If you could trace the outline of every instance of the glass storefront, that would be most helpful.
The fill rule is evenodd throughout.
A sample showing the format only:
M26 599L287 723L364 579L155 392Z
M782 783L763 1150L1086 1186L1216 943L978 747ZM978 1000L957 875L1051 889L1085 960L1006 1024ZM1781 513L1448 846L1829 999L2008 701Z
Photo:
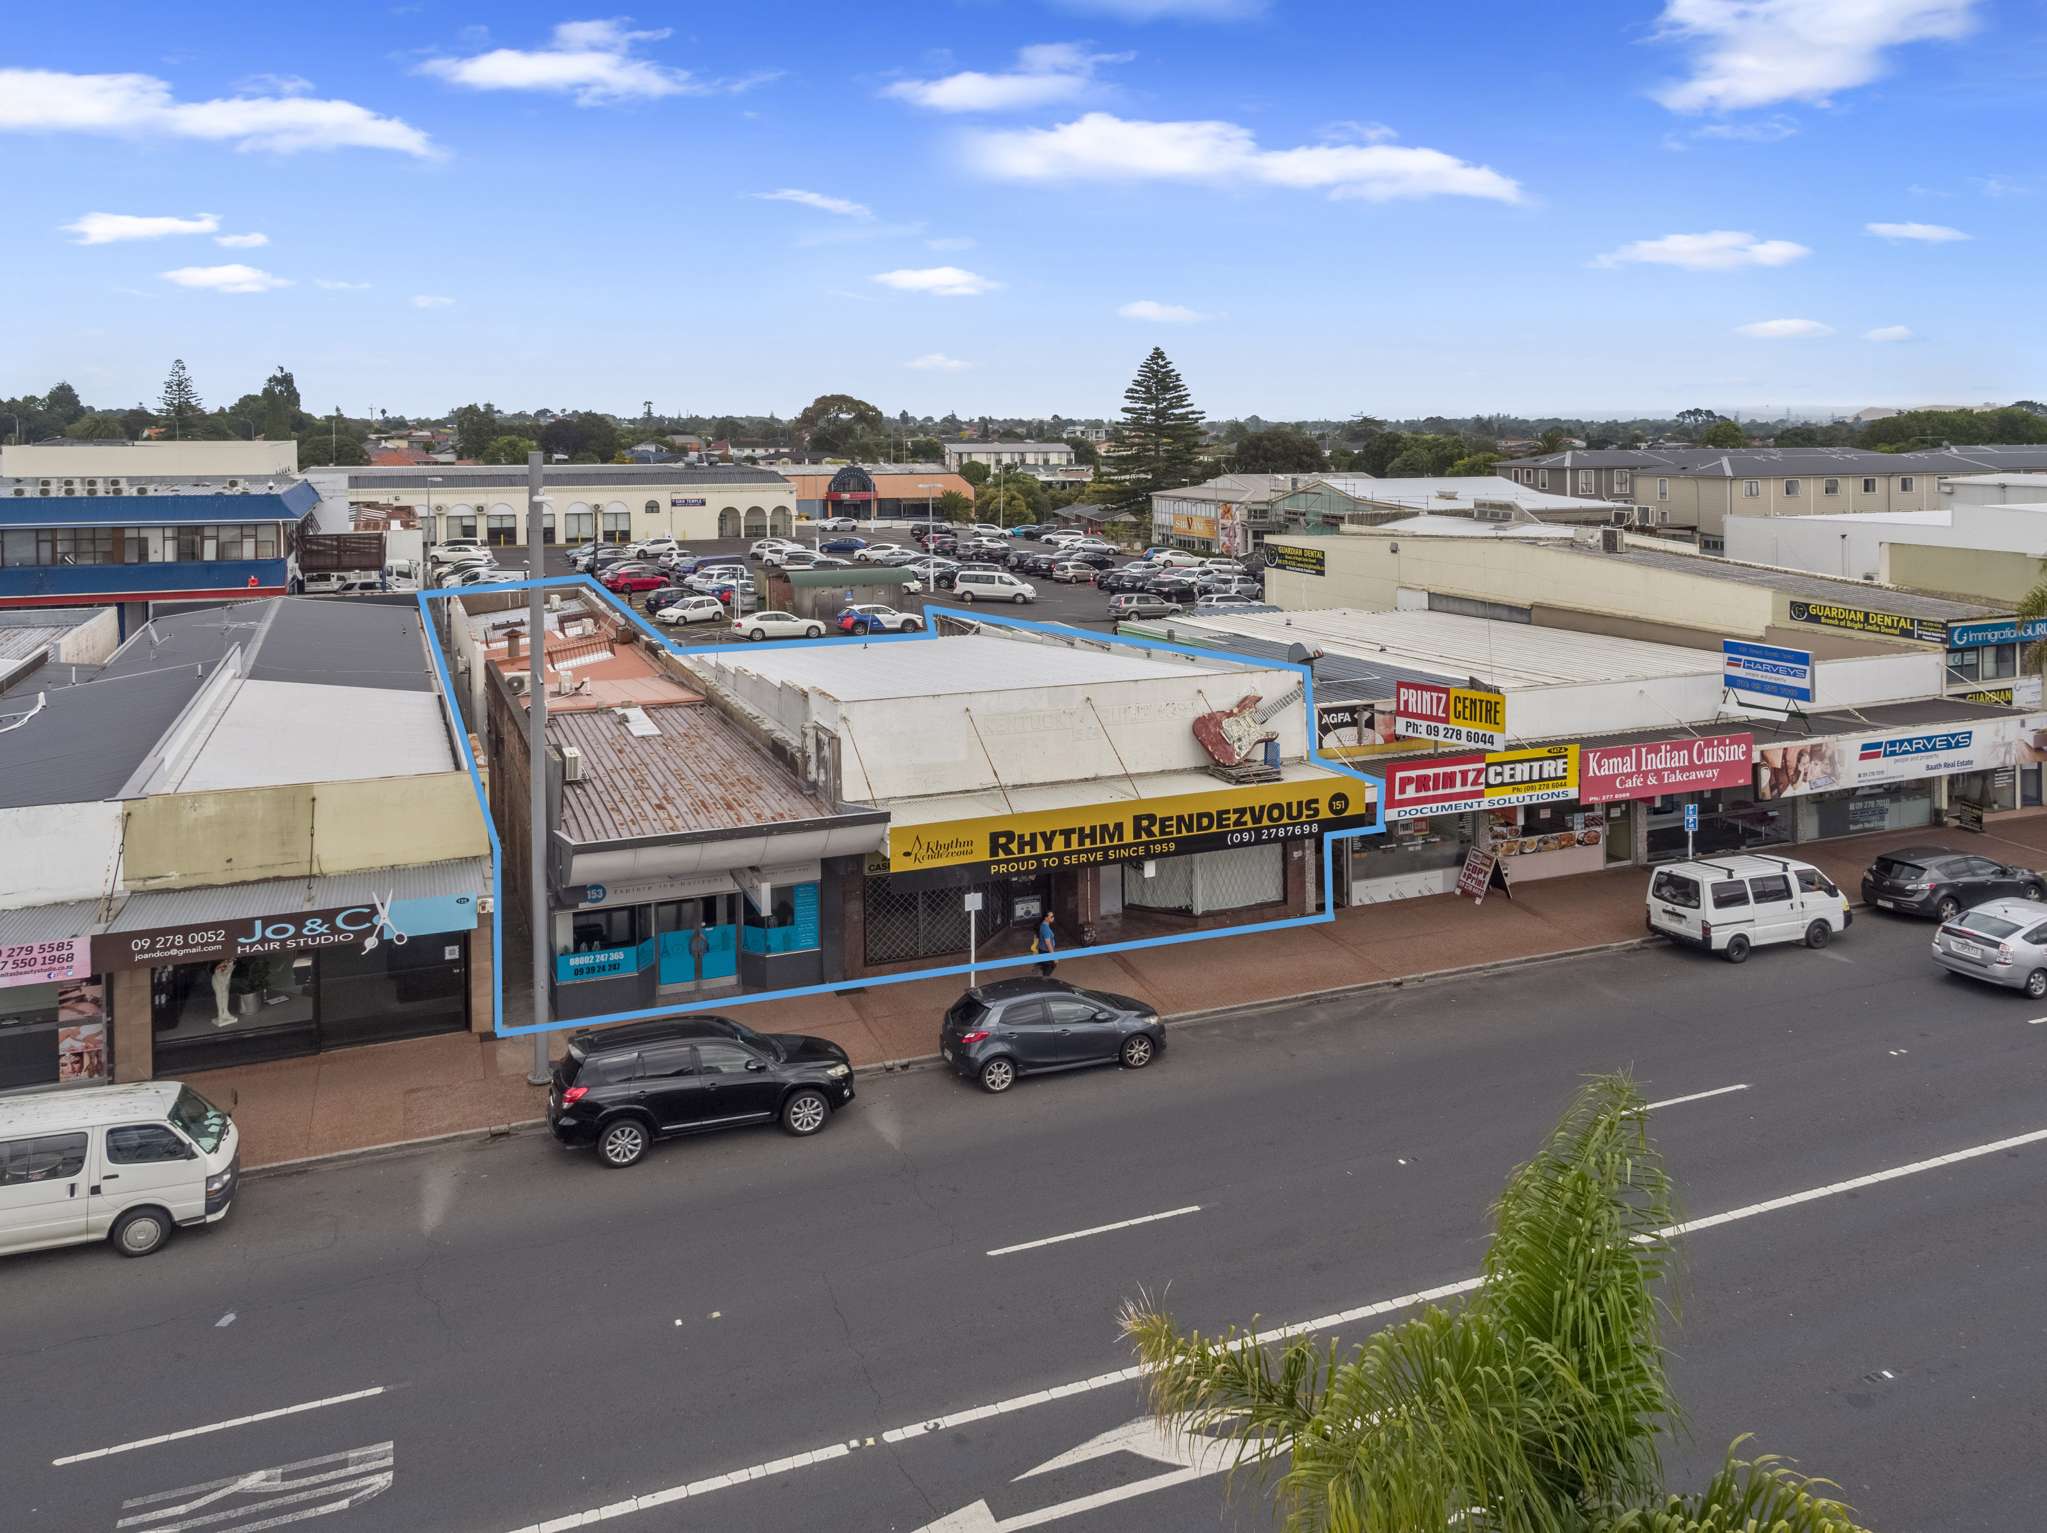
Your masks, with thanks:
M1707 790L1695 794L1663 796L1644 801L1647 821L1647 860L1653 864L1686 858L1687 838L1683 822L1685 804L1698 804L1698 828L1692 839L1694 855L1744 853L1805 838L1799 834L1798 815L1793 804L1776 801L1758 801L1752 784Z
M1354 883L1401 878L1446 878L1452 880L1463 863L1475 833L1475 816L1467 812L1387 821L1383 835L1352 840L1352 877ZM1451 883L1442 881L1440 888L1447 891Z
M1816 795L1796 800L1798 840L1807 840L1927 827L1933 822L1936 779L1929 778L1871 785Z
M0 988L0 1092L64 1085L104 1084L112 1079L111 1042L103 980L99 976Z

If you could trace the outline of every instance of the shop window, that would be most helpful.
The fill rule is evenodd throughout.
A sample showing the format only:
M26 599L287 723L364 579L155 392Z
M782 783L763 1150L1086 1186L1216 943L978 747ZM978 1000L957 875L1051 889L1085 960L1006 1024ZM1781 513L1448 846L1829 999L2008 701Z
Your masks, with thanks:
M254 1057L276 1057L283 1053L309 1052L318 1046L313 1033L314 1001L314 960L311 956L266 955L250 958L163 966L152 970L152 1025L158 1071L189 1059L186 1049L206 1053L209 1063L252 1057L245 1050L249 1034L265 1034L267 1039ZM213 1045L217 1038L237 1045L223 1055Z
M1019 892L1008 883L990 882L964 887L921 890L901 890L886 876L864 880L863 899L866 962L872 965L899 962L966 952L969 918L963 907L963 895L980 891L982 909L976 916L977 941L984 944L1009 924L1012 908L1018 908Z
M770 886L767 910L757 907L750 894L746 897L741 938L744 952L770 954L812 950L820 946L819 915L819 885L814 882Z
M167 1126L149 1124L109 1127L105 1137L105 1153L108 1161L115 1164L134 1165L181 1161L188 1158L189 1148L185 1141Z
M1183 911L1197 915L1275 904L1284 900L1284 848L1277 844L1230 849L1155 860L1153 878L1144 879L1141 865L1124 864L1124 901L1126 906Z
M2000 679L2014 677L2017 673L2017 645L1996 645L1982 651L1981 673L1984 679Z
M622 507L605 509L602 515L602 541L609 543L621 543L631 540L630 513Z
M1951 680L1975 681L1979 680L1982 652L1973 649L1947 651L1947 670Z
M77 1176L84 1167L88 1137L82 1132L0 1141L0 1187L55 1181Z
M572 917L572 951L582 952L613 949L633 946L643 939L642 908L636 905L575 912Z
M382 942L373 950L351 947L324 950L318 957L320 1045L324 1048L466 1029L468 1024L467 933L417 934L404 943Z

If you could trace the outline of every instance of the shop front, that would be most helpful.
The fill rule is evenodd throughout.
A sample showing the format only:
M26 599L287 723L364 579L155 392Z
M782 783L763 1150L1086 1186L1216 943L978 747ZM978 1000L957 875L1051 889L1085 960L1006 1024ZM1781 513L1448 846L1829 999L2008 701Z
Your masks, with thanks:
M1691 733L1670 738L1582 745L1580 801L1601 808L1606 817L1607 863L1670 861L1696 854L1741 852L1790 840L1782 811L1755 802L1753 775L1755 740L1749 732ZM1685 826L1687 806L1695 810L1697 824L1688 837Z
M280 893L272 884L142 894L131 897L107 930L93 937L91 962L123 999L148 1013L146 1034L122 1015L124 1038L147 1040L148 1065L125 1061L123 1075L144 1078L315 1053L335 1048L469 1028L471 946L478 919L475 893L372 899L317 909L251 910ZM167 925L181 909L198 914ZM303 890L305 881L277 881Z
M1579 805L1580 746L1570 743L1498 751L1390 758L1374 767L1384 772L1386 829L1379 839L1354 845L1350 859L1350 903L1365 904L1450 892L1474 847L1499 854L1510 882L1518 882L1595 869L1602 865L1606 832L1604 815Z
M90 938L35 936L15 928L0 943L0 1094L62 1086L104 1084L113 1078L105 983L91 968ZM37 917L57 916L56 929L74 926L91 913L88 905L82 913L68 907L47 912L0 912L0 928L48 924Z
M1980 828L1983 815L2021 807L2020 773L2047 760L2047 715L2006 715L1969 721L1895 728L1873 733L1832 735L1763 746L1757 751L1755 798L1782 811L1792 839L1799 841L1929 826L1949 817Z

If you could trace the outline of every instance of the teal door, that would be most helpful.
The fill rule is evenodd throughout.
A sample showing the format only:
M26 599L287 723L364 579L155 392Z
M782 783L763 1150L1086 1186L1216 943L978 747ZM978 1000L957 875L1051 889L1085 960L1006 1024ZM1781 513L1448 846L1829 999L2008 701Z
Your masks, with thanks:
M658 903L656 907L658 982L661 987L684 986L706 981L714 982L736 977L738 940L737 894L723 894ZM702 947L700 957L697 950L700 938Z

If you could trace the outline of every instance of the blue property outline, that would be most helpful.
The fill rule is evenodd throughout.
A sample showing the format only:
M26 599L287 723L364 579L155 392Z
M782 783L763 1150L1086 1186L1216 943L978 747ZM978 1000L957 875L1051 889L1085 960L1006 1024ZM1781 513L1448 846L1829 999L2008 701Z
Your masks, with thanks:
M1374 816L1371 825L1323 833L1322 900L1317 914L1062 950L1059 959L1112 954L1335 922L1333 842L1384 833L1384 779L1321 756L1314 741L1314 682L1310 665L1284 660L1254 660L1238 654L1045 623L964 607L926 607L923 613L1053 636L1119 644L1151 652L1162 651L1245 668L1293 670L1300 677L1310 725L1308 758L1312 765L1371 785ZM503 854L467 729L457 730L463 759L476 794L492 853L493 1031L501 1038L560 1031L881 986L969 973L970 965L961 964L770 991L727 993L697 1001L664 1004L646 1009L507 1027L504 1019ZM462 721L446 660L427 602L482 592L497 594L538 588L587 590L616 609L646 635L676 656L753 654L837 642L824 638L750 642L738 650L728 643L696 647L681 646L586 573L417 592L416 597L443 695ZM861 636L860 643L926 642L939 636L930 624L916 632ZM975 961L972 971L1024 966L1044 961L1036 954Z

